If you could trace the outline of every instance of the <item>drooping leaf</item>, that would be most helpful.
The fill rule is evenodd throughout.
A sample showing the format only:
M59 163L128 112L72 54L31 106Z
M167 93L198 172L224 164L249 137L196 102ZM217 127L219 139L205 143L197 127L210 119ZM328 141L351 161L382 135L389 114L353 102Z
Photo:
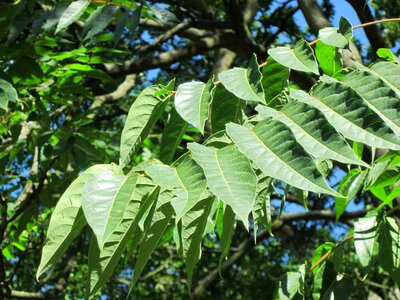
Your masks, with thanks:
M114 48L116 48L122 37L122 35L128 19L129 17L129 9L128 11L127 9L118 22L114 32Z
M129 293L131 293L133 288L134 287L142 272L144 267L163 235L173 215L174 211L171 204L171 200L174 195L169 191L164 191L159 194L155 209L151 219L151 223L147 229L146 229L144 237L139 249L134 269L134 273L132 281L132 285Z
M167 123L163 131L160 144L160 159L162 162L167 164L172 162L174 158L177 149L186 131L188 123L182 119L175 109L172 109L168 118Z
M252 129L231 123L227 125L227 133L240 150L261 169L263 173L269 176L283 181L295 187L317 193L323 193L331 195L338 195L329 186L325 181L322 175L318 172L316 164L313 160L296 141L294 136L288 127L278 121L267 119L260 122Z
M278 111L268 107L262 106L257 106L256 109L264 119L270 117L281 122L290 128L297 140L303 147L306 151L314 157L324 159L332 159L347 164L354 164L366 166L366 164L358 158L350 147L346 142L329 123L321 112L307 104L299 102L290 102Z
M290 96L299 101L313 106L323 113L331 125L339 132L348 138L371 146L376 148L393 149L393 150L400 149L400 139L396 137L380 118L375 114L353 90L333 79L328 82L322 82L313 89L311 96L302 91L292 90Z
M256 233L260 224L271 233L272 214L271 211L271 195L273 191L273 178L269 177L264 174L259 170L255 170L258 177L257 189L256 194L256 199L254 204L252 213L254 221L254 236L256 239Z
M366 172L359 169L353 169L343 178L338 187L338 192L346 197L336 197L335 200L336 219L338 220L345 210L347 206L350 202L357 194L362 188L364 184L367 174Z
M268 54L276 61L282 65L288 68L299 71L306 72L311 72L319 76L318 66L312 49L304 39L300 39L296 44L293 49L286 47L279 47L273 48L268 50Z
M147 136L164 110L169 98L168 96L163 98L154 96L154 95L160 88L156 86L150 86L142 91L132 105L129 111L124 128L123 129L121 137L120 156L120 167L123 168L130 162L131 158L137 151L142 142Z
M60 31L66 28L73 23L79 19L79 18L84 12L91 2L90 0L76 0L78 1L73 1L62 14L58 22L55 33L57 34Z
M264 90L261 82L262 76L257 62L257 58L254 53L247 69L243 68L235 68L224 71L218 74L218 78L226 89L237 97L246 101L253 101L263 103L265 103L265 99Z
M99 7L92 13L91 13L84 26L82 33L84 40L87 40L104 30L113 18L116 11L117 11L118 7L113 5L106 5Z
M231 207L227 205L225 205L223 210L222 227L220 232L219 232L221 248L221 254L219 262L219 269L221 269L222 263L229 253L229 251L236 223L235 214Z
M92 177L100 172L108 171L112 170L115 166L109 165L96 165L91 167L81 174L68 188L63 194L58 202L52 215L47 233L45 244L43 247L40 265L39 265L36 276L38 280L42 277L43 273L53 266L62 256L74 239L81 231L87 223L82 208L81 195L83 187Z
M17 102L18 100L18 96L17 92L13 86L8 82L2 79L0 79L0 108L6 110L7 110L8 104L10 102Z
M120 259L123 252L128 245L130 240L134 240L139 241L142 234L139 228L138 224L145 215L148 210L153 204L158 196L159 190L149 178L144 176L139 176L138 181L131 195L129 203L125 211L123 219L106 241L101 251L95 238L91 241L89 252L89 272L86 291L86 299L90 298L95 295L100 288L104 285L111 276L114 269Z
M233 94L228 91L222 84L218 84L215 89L213 100L211 106L211 122L212 132L215 133L225 129L225 124L232 122L237 123L241 123L243 118L243 110L245 106L245 102L241 100Z
M339 24L339 28L335 27L327 27L319 30L319 37L323 43L334 47L341 48L346 48L353 37L353 29L351 24L345 17L341 17Z
M319 63L320 67L324 73L329 76L333 76L337 73L342 70L342 60L341 55L337 48L333 46L327 45L323 43L317 43L315 49L316 57Z
M120 173L110 171L106 171L93 176L91 180L86 183L82 192L82 207L89 225L93 231L99 244L100 249L102 249L104 243L122 220L131 195L137 182L139 175L135 173L125 176Z
M387 272L388 272L393 281L400 287L400 232L399 227L395 220L390 217L386 217L380 226L379 235L379 250L378 261L381 267Z
M190 288L194 268L201 256L201 244L204 233L206 229L207 222L213 203L214 197L208 197L199 201L181 218L180 238L182 246L182 252L184 261L185 261L188 280L188 285Z
M141 14L142 6L138 7L140 8L135 9L130 17L129 28L129 29L131 32L131 33L135 32L137 27L139 24Z
M230 206L236 214L243 222L246 228L248 228L248 216L252 209L255 197L257 178L247 158L234 146L230 146L220 149L215 149L193 143L188 145L188 148L191 152L193 158L202 168L207 180L207 184L210 189L221 201Z
M265 97L266 102L268 106L273 106L274 102L276 98L288 85L289 76L290 72L288 68L275 61L272 57L267 57L267 65L262 68L262 84L264 89Z
M371 261L376 254L377 248L377 239L378 235L377 224L377 216L372 216L359 219L354 223L354 243L356 252L359 259L363 267L367 267L370 265Z
M352 72L345 77L342 81L356 92L380 118L382 118L389 127L400 137L400 85L396 88L390 85L393 85L385 80L383 76L380 73L362 66L358 64L358 70ZM398 67L395 72L389 75L396 76L400 76L400 68ZM386 65L374 67L375 69L380 70L388 64L394 65L390 63L383 63Z
M175 168L165 165L152 165L145 170L147 174L164 189L174 190L175 196L171 203L176 213L176 221L178 222L181 218L184 215L199 201L207 186L202 169L194 160L189 157L185 157Z
M184 83L178 86L174 101L176 110L180 114L182 118L195 127L200 130L201 133L204 134L204 126L209 114L209 107L213 97L213 91L215 87L213 82L213 78L210 78L208 82L205 84L202 82L196 81Z

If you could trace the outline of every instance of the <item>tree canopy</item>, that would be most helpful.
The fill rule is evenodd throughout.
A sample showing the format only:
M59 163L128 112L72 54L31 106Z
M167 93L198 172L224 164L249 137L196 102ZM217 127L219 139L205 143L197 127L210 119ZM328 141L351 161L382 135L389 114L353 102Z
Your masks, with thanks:
M355 27L344 15L335 25L337 2L309 0L137 1L114 0L38 1L20 0L2 4L0 12L0 218L0 296L5 298L52 299L117 299L127 297L145 299L201 299L322 299L334 297L338 299L390 299L399 294L400 276L400 201L400 78L398 38L400 30L399 5L393 1L345 1L363 23ZM365 32L366 38L359 38L354 29Z

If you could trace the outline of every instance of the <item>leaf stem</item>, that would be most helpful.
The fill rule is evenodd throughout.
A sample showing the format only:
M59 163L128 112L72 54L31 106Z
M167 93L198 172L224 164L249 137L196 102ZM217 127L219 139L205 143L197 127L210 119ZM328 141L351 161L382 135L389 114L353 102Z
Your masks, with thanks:
M354 29L363 28L361 27L366 27L377 24L382 23L391 22L400 21L400 18L389 18L391 19L386 19L369 22L360 24L352 27ZM310 46L314 44L315 44L320 41L320 38L318 38L308 43ZM260 66L261 68L261 65Z
M332 252L338 248L338 247L354 238L354 236L355 235L351 234L349 236L342 241L336 244L332 249L327 252L319 259L309 268L309 271L311 271L321 264L329 257Z

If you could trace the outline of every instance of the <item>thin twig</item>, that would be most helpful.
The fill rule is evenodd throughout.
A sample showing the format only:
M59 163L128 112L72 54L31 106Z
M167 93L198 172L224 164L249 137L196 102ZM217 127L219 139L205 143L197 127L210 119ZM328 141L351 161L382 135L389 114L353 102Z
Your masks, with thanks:
M366 27L377 24L382 23L393 22L400 21L400 18L391 18L389 19L379 20L365 23L353 26L352 28L355 29ZM310 46L314 44L315 44L320 41L320 38L317 39L312 41L308 43Z
M331 253L337 249L338 247L354 238L353 237L355 236L352 234L347 237L347 238L340 242L335 245L332 249L327 252L319 259L309 268L309 271L311 271L321 264L322 263L329 257Z

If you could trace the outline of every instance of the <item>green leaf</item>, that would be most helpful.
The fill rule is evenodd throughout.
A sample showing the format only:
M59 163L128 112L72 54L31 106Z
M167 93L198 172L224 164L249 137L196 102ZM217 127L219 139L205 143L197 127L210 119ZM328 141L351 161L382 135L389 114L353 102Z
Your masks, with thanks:
M104 30L111 21L113 19L114 15L118 8L117 6L109 5L104 5L97 8L89 17L85 23L82 33L82 36L84 36L84 41L89 39Z
M130 200L131 194L138 180L139 175L135 173L125 176L120 173L110 171L106 171L93 176L85 185L82 192L82 206L87 222L92 229L96 237L99 244L99 249L103 248L104 243L116 228L123 218L127 206Z
M290 128L297 140L303 147L306 151L314 157L324 159L332 159L347 164L354 164L368 166L364 162L357 158L354 152L346 142L327 121L323 114L313 107L307 104L299 102L290 102L278 111L268 107L262 106L257 106L256 109L264 119L270 117L281 122Z
M245 102L241 100L237 97L231 93L221 84L220 84L215 87L213 101L211 107L211 122L212 132L215 133L225 129L225 124L232 122L237 123L241 123L243 119L243 111L245 107Z
M8 82L2 79L0 79L0 108L7 110L8 104L8 102L15 102L19 101L17 92L13 86Z
M66 28L73 23L79 19L79 18L85 11L91 2L90 0L76 0L78 1L73 1L62 14L58 22L55 33L56 34L60 31Z
M152 165L145 170L147 174L164 189L174 190L174 197L172 204L176 213L176 222L192 208L199 201L207 186L202 169L194 160L189 157L185 157L178 165L176 168L165 165Z
M274 299L284 300L299 299L304 299L304 292L305 270L305 264L299 267L299 271L293 272L288 272L284 275L282 279L279 280L277 292Z
M139 240L139 238L142 234L138 226L139 221L143 218L148 210L153 204L158 196L159 190L149 178L144 176L139 176L138 181L131 195L129 203L125 211L123 219L106 241L102 250L99 249L98 244L95 238L91 241L89 252L89 272L86 291L86 298L89 298L97 293L97 292L107 281L111 276L113 271L121 257L122 253L128 245L129 241L133 239Z
M377 242L377 220L376 216L367 217L358 219L354 224L354 243L356 252L359 259L363 267L367 267L370 265L371 261L376 254L378 245Z
M292 90L290 96L299 101L313 106L323 113L331 125L339 132L348 138L371 146L376 148L391 149L395 150L400 148L400 141L377 115L367 106L362 99L355 94L353 90L332 78L329 82L323 82L317 85L313 90L311 96L302 91Z
M266 102L268 106L273 106L274 103L277 96L288 86L290 70L286 67L277 62L270 57L267 57L267 65L262 68L262 83L264 91L265 97Z
M127 9L118 22L114 32L114 48L116 48L122 37L123 32L126 25L127 21L128 20L130 11L128 10Z
M131 33L135 32L136 29L139 24L141 14L142 6L140 6L140 7L134 10L130 18L129 27L129 31L130 29Z
M392 62L400 63L400 61L393 53L390 49L384 48L379 48L377 52L378 57L386 60Z
M337 48L323 43L317 43L315 49L316 57L323 72L325 74L329 76L333 76L337 73L341 71L343 67L342 64L342 60L341 55Z
M366 171L360 171L360 169L353 169L343 178L338 187L338 192L346 197L336 197L335 200L336 220L338 220L345 210L347 206L350 202L357 194L362 188L366 179L367 175Z
M160 116L161 116L168 101L169 97L162 98L160 97L155 97L154 95L160 88L156 86L150 86L142 91L132 105L129 111L124 128L123 129L121 138L120 155L120 167L123 168L130 162L131 158L137 151L142 142L147 136Z
M176 110L180 114L182 118L195 127L200 130L201 133L204 134L204 126L209 114L209 107L213 97L213 91L215 87L213 81L211 77L205 85L203 82L195 81L184 83L178 86L174 101Z
M257 178L247 158L234 146L230 146L220 149L215 149L193 143L188 145L188 148L191 152L193 158L202 168L207 180L207 184L210 189L221 201L230 206L236 214L243 222L248 230L248 216L252 209L255 198L256 187L257 183Z
M199 201L182 217L179 231L182 248L182 252L186 267L189 289L190 287L194 268L201 256L201 244L204 232L206 228L208 217L210 213L214 198L213 196Z
M273 191L273 178L269 177L265 175L259 170L256 171L258 177L258 181L257 185L256 198L253 208L253 212L252 212L255 223L254 224L254 232L255 232L254 236L256 239L256 233L258 229L259 224L260 224L269 231L270 234L272 234L271 227L272 222L271 209L271 195Z
M172 162L174 158L177 149L182 140L184 134L185 134L187 127L187 122L183 120L179 114L177 113L175 109L172 109L162 134L160 145L160 160L164 163L168 164Z
M142 272L145 265L164 234L171 219L174 211L170 202L173 196L172 192L164 191L159 194L154 213L151 219L151 223L147 229L146 229L144 237L138 251L137 258L134 269L134 273L132 281L132 285L130 289L129 294L131 293L133 288L136 284Z
M40 265L39 265L36 276L38 280L42 277L43 273L53 266L60 259L74 239L81 231L87 223L81 207L81 194L84 186L92 177L100 172L108 171L112 170L115 166L109 165L96 165L91 167L84 172L76 179L72 183L60 198L51 217L45 243L43 247Z
M390 217L386 217L380 226L379 245L379 250L378 261L381 267L387 272L388 272L393 281L400 287L400 232L399 227L395 220Z
M395 87L383 77L380 73L362 66L358 64L358 70L352 72L343 78L343 82L355 91L382 120L400 137L400 86ZM400 68L398 67L388 76L400 76ZM385 65L394 65L390 63L383 63L384 65L374 67L377 71L387 67Z
M218 74L218 78L226 89L237 97L246 101L253 101L263 103L265 103L265 99L264 90L261 82L262 76L257 62L257 58L254 53L247 69L243 68L235 68L224 71Z
M319 30L319 37L323 43L335 47L340 48L344 48L348 47L349 43L353 37L353 30L352 26L349 21L345 17L341 17L339 24L339 28L335 27L327 27Z
M252 129L231 123L227 125L227 133L240 150L260 168L264 174L283 181L295 187L317 193L323 193L335 196L339 194L332 190L318 171L315 163L312 159L297 142L290 129L283 124L274 120L267 119L260 122Z
M296 44L293 49L286 47L279 47L273 48L268 50L268 54L276 61L282 65L291 69L304 72L311 72L319 76L318 66L312 49L304 39L300 39Z
M228 256L231 243L235 227L236 221L235 214L231 207L229 205L225 205L223 212L222 227L220 232L218 232L219 236L220 236L221 254L219 262L219 269L221 270L222 263L224 259Z

